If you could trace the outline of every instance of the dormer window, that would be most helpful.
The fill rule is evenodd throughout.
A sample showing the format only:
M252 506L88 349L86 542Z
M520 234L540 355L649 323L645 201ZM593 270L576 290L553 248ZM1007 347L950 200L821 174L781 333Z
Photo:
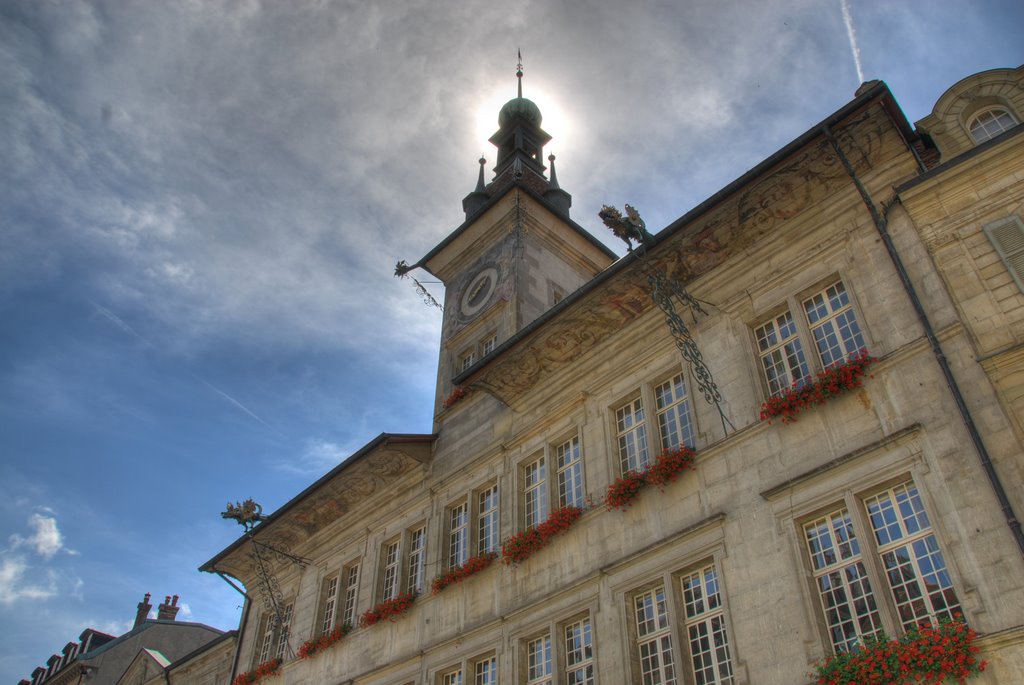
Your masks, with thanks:
M1002 108L990 108L975 116L969 125L969 131L975 143L980 144L1016 126L1018 122L1012 113Z

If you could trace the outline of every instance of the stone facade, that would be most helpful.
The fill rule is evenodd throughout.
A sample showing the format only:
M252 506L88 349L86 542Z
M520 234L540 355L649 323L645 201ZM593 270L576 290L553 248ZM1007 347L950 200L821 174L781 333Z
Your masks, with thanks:
M495 192L419 264L446 283L434 434L380 436L202 567L243 581L252 600L239 632L239 671L276 656L283 659L281 683L425 684L715 682L806 683L815 663L875 629L894 635L916 620L960 612L978 633L988 668L974 683L1024 682L1024 554L1009 516L1024 509L1022 451L1024 295L1010 273L1014 264L995 254L984 227L1022 217L1024 138L1020 125L968 149L947 145L935 126L911 128L883 83L864 86L856 99L651 239L647 247L616 261L543 196L540 172ZM795 423L761 419L761 403L793 380L844 359L864 347L876 359L862 385L800 413ZM565 504L583 508L581 518L523 562L498 561L434 595L430 580L525 530ZM645 489L625 511L604 506L605 492L621 475L684 443L696 449L695 464L672 483ZM942 121L942 107L966 87L989 93L1020 122L1021 69L985 72L952 87L926 122ZM687 290L704 312L676 298L673 305L702 358L684 357L651 295L649 276L658 271ZM359 615L400 592L420 593L405 615L359 628ZM354 631L304 660L299 647L345 622ZM259 563L270 566L277 590L260 580ZM940 165L928 170L917 151L928 148ZM968 135L973 121L956 110ZM987 474L978 444L993 465Z

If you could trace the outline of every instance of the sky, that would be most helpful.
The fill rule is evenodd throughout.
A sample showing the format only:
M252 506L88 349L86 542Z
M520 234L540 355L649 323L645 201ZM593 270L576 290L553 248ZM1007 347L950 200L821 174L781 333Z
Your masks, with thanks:
M218 577L195 570L240 535L241 527L218 516L227 502L253 497L271 512L381 432L430 433L441 315L392 273L398 259L415 262L462 221L461 199L475 186L481 152L492 169L496 151L488 144L501 104L515 96L516 52L522 50L524 94L542 110L561 186L573 194L573 218L622 254L596 215L602 204L632 203L655 232L848 102L862 79L885 79L911 122L924 117L944 90L972 72L1024 63L1024 5L1018 1L801 0L633 2L533 0L511 3L435 0L322 1L172 0L167 2L0 0L0 488L0 625L11 627L0 645L0 682L16 683L88 627L119 635L130 628L142 594L181 595L181 618L228 630L237 626L242 598ZM424 283L440 301L441 284Z

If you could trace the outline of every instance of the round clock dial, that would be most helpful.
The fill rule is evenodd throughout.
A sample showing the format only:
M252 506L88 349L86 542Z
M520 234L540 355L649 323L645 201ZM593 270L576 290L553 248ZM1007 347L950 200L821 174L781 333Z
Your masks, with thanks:
M460 302L460 313L467 317L473 316L481 311L489 302L496 288L498 280L498 270L494 267L486 267L473 277L463 292Z

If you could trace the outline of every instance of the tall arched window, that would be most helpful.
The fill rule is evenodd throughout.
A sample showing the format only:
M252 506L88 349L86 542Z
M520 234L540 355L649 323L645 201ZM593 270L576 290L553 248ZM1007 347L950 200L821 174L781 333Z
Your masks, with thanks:
M970 133L976 144L984 142L1017 125L1017 121L1013 114L1002 108L992 108L984 111L974 117L969 126Z

